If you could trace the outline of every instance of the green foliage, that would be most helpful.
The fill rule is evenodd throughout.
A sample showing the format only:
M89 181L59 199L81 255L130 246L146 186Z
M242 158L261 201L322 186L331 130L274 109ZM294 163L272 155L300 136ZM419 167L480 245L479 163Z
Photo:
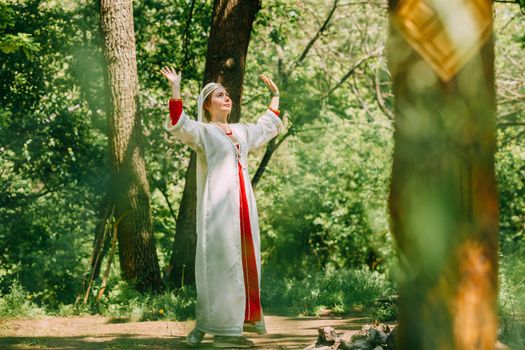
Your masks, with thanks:
M328 267L343 268L360 268L364 265L383 271L388 270L393 258L387 220L386 200L390 162L391 134L390 123L376 105L371 92L369 74L376 72L364 63L349 76L357 61L382 45L385 16L375 3L358 5L352 9L342 6L335 11L320 38L312 45L308 45L330 12L331 4L321 7L314 1L295 3L276 1L268 4L258 17L249 53L255 59L247 66L245 95L250 102L243 107L253 119L266 101L256 75L264 71L275 79L280 88L282 98L280 108L288 120L289 134L273 157L257 189L257 196L261 226L264 269L279 271L287 277L303 278L306 273ZM260 157L257 153L251 160L251 172L254 173ZM367 25L366 44L363 43L363 22ZM368 59L379 66L373 55ZM361 103L361 99L366 99L366 107Z
M87 305L83 305L79 298L76 303L66 304L61 304L56 307L52 307L48 304L44 307L38 306L38 301L46 291L32 293L26 290L19 281L15 280L6 293L0 296L0 317L19 317L32 318L45 315L58 315L65 316L98 314L125 322L134 322L158 320L173 320L182 321L193 317L196 295L194 288L190 287L184 287L178 290L159 294L142 294L133 289L133 287L124 282L116 282L112 288L105 295L99 303L94 302L92 298Z
M155 91L157 98L169 94L168 85L159 73L160 68L165 65L173 65L178 69L182 69L184 84L188 85L196 82L199 86L201 85L207 46L207 39L211 18L211 4L207 2L197 3L191 13L187 0L159 0L157 1L144 1L136 3L134 7L135 33L136 37L138 69L141 86L144 90L144 97L151 95L145 92ZM149 104L144 100L144 104ZM158 111L154 114L158 116Z
M501 337L504 342L510 345L514 348L522 348L525 344L523 337L524 326L522 322L525 311L525 262L523 259L525 252L523 251L501 257L499 276L499 290L498 303L500 318Z
M26 56L23 52L0 53L0 124L0 159L2 166L0 177L0 260L4 269L0 281L0 290L5 292L17 276L24 287L32 292L40 291L37 302L55 305L59 302L71 302L74 298L83 267L81 262L86 254L84 243L92 239L81 235L87 230L92 230L94 221L88 220L96 206L99 194L98 188L104 186L105 146L103 135L93 128L90 111L99 109L100 105L85 106L80 101L82 87L75 72L82 70L77 65L76 49L89 46L94 42L80 35L87 20L80 12L41 7L39 1L24 1L9 5L13 15L11 25L5 28L13 33L26 32L40 47L37 55ZM102 51L93 48L93 57ZM91 75L96 77L96 71L91 70ZM88 91L86 95L97 96Z
M264 260L268 268L301 276L301 270L305 272L330 266L337 268L359 268L364 265L385 271L393 255L388 228L386 202L389 162L388 142L381 141L389 131L381 128L373 129L358 124L334 121L312 123L313 132L301 134L302 142L293 138L294 155L280 154L275 160L276 164L283 167L278 174L270 173L257 192L262 213L263 247L268 247L264 254Z
M15 10L8 3L0 2L0 50L5 54L13 53L20 49L22 49L28 59L30 55L37 52L40 48L40 44L35 43L31 35L24 33L9 33L8 30L15 25Z
M144 134L149 136L144 138L146 167L152 197L153 229L157 240L161 266L168 265L173 245L173 235L175 231L175 219L182 194L185 173L189 159L189 149L171 137L162 127L162 123L167 116L167 102L170 95L170 86L159 72L162 66L170 65L182 70L183 84L182 95L186 112L190 115L195 115L196 97L202 85L212 2L196 2L192 12L188 1L184 0L161 0L134 2L134 13L138 72L140 84L140 111L143 122Z
M397 320L397 298L389 297L376 301L372 314L374 319L380 322L384 322L395 321Z
M133 287L123 282L119 282L103 299L97 309L102 315L115 318L123 318L129 321L133 322L157 320L185 320L194 316L194 310L196 295L195 290L191 287L183 287L176 291L159 294L142 294L133 289Z
M517 0L517 1L519 4L523 12L524 10L525 12L525 0Z
M0 49L3 53L7 54L15 52L22 47L27 58L31 53L37 52L40 47L38 44L35 44L31 36L27 34L23 33L18 33L17 35L9 34L3 35L0 41Z
M502 256L499 274L500 291L499 298L499 304L500 312L507 317L514 319L518 318L525 313L525 262L519 257L523 255L523 251L521 254L516 254L505 257Z
M18 281L14 281L9 287L9 291L5 294L0 294L0 318L15 317L34 317L44 315L44 310L38 307L33 301L34 295L25 290L23 286Z
M523 175L525 171L525 148L518 138L509 139L499 147L501 148L497 154L497 177L499 186L500 208L500 240L502 250L507 254L511 254L518 250L523 249L523 243L525 240L525 228L524 224L525 216L525 178ZM500 134L500 139L506 138L512 135L516 135L516 131L508 130L505 136Z
M69 303L73 302L81 284L81 279L86 265L85 260L87 256L78 252L89 252L91 245L91 239L82 237L83 230L94 230L87 219L89 215L81 209L91 204L81 198L89 198L89 193L67 192L59 195L51 194L44 200L35 202L25 207L23 212L12 210L13 215L18 215L18 220L9 221L5 218L4 223L9 224L4 230L10 230L9 241L3 241L0 246L4 250L2 268L5 269L0 276L1 285L4 290L16 279L32 293L37 293L34 299L39 305L46 305L50 307L55 307L60 303ZM62 215L65 207L69 215ZM87 222L84 227L78 223Z
M514 98L514 91L519 94L525 94L525 85L520 79L525 73L525 64L515 64L523 58L523 47L513 38L524 33L523 16L516 11L516 6L508 4L496 7L496 31L501 33L496 41L496 70L499 74L498 85L498 108L500 128L498 130L498 150L496 156L496 171L499 190L500 204L500 243L504 256L515 254L523 249L525 238L525 145L523 141L523 121L525 117L525 100L518 98Z
M372 307L379 297L391 295L393 287L385 275L377 272L372 272L365 268L357 270L342 269L338 270L332 268L321 271L313 271L305 274L304 278L284 277L280 275L271 275L265 274L261 290L263 303L273 312L289 314L316 315L323 309L327 308L337 313L347 313L357 309L361 310L365 307Z

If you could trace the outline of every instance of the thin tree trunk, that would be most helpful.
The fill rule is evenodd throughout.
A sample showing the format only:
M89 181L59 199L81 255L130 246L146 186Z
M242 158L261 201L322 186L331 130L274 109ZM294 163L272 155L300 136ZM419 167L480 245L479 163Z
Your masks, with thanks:
M102 265L102 261L107 251L109 246L106 238L105 231L106 225L108 220L113 215L111 212L111 204L109 200L108 201L109 196L105 196L102 200L100 206L101 206L97 224L95 228L95 233L96 231L93 247L93 251L92 256L90 262L91 268L93 271L93 279L97 279L99 277L100 271Z
M446 350L495 349L497 322L496 310L498 238L498 202L494 168L494 155L496 143L496 128L493 39L488 39L477 53L449 79L439 78L420 54L416 52L396 25L392 25L387 51L395 98L395 121L393 166L389 202L392 230L396 240L400 264L398 326L396 349ZM393 12L397 5L392 0L389 6Z
M267 167L273 155L280 145L290 136L299 133L291 128L282 135L277 139L272 139L267 146L264 155L259 164L255 174L252 179L252 187L255 189Z
M101 23L104 39L110 89L112 112L109 119L110 136L109 140L112 171L111 194L116 207L115 217L126 215L119 226L118 237L120 267L125 279L131 283L140 291L161 289L161 278L154 238L151 227L149 186L147 181L143 150L141 122L138 106L138 82L132 6L132 0L100 0Z
M234 123L239 121L240 117L242 92L246 58L250 36L255 17L261 6L260 0L215 0L213 10L211 27L206 60L203 85L212 82L219 82L225 86L233 102L232 112L229 117L229 122ZM195 283L196 222L196 154L192 152L188 169L185 177L186 181L177 219L176 231L170 263L167 273L167 279L173 287Z
M277 140L273 139L268 143L266 147L265 152L256 170L255 174L251 180L252 186L255 189L267 167L271 158L277 147L275 145Z

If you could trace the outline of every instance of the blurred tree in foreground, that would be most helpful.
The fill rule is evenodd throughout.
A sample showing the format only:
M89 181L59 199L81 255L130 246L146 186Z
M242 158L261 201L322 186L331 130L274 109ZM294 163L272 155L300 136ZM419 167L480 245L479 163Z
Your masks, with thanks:
M396 347L403 349L494 349L497 326L496 303L498 268L498 203L494 167L494 153L496 149L496 114L492 25L492 3L487 0L444 3L404 0L390 2L392 23L388 47L390 71L392 75L396 117L393 162L389 207L392 217L392 229L398 248L401 273L399 284L399 323Z

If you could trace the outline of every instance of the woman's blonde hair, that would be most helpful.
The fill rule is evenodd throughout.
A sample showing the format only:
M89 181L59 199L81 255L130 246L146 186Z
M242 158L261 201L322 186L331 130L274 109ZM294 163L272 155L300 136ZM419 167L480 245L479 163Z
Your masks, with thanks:
M206 121L209 122L211 121L211 114L209 110L208 110L210 103L211 105L211 100L213 93L212 91L206 98L204 102L203 107L204 116Z

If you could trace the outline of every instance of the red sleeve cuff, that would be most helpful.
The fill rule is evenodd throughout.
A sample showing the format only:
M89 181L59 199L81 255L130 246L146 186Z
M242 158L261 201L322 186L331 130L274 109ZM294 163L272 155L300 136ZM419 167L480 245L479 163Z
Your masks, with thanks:
M183 100L179 99L170 98L169 103L169 110L170 118L172 122L172 126L176 124L178 121L182 113L182 101Z
M280 116L280 111L272 108L268 107L268 109L275 113L277 116Z

